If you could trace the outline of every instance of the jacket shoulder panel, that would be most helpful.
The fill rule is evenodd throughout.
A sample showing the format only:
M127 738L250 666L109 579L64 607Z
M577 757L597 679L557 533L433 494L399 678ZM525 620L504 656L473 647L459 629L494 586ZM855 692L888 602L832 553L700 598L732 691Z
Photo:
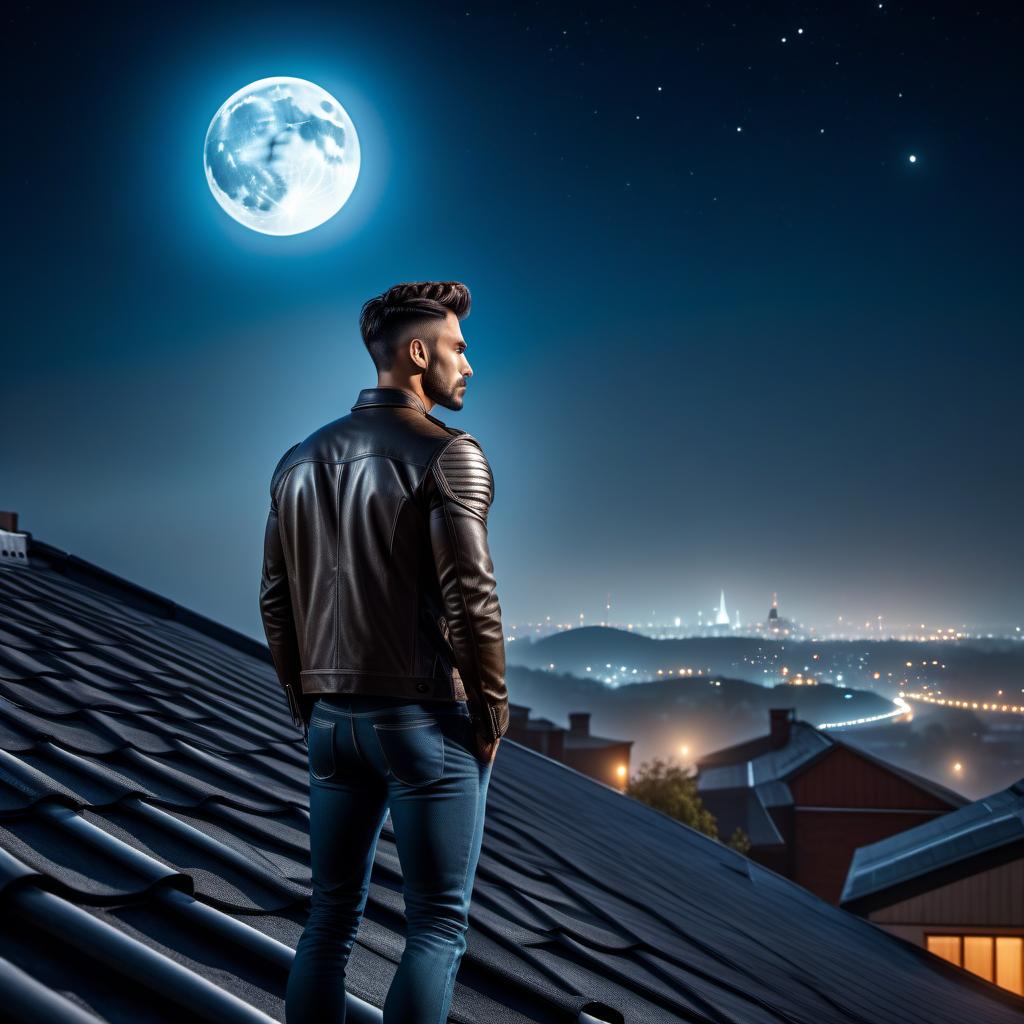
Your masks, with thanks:
M481 516L485 516L493 501L494 491L493 476L487 459L478 440L467 433L463 432L441 450L433 466L434 473L439 485L446 495L467 506Z

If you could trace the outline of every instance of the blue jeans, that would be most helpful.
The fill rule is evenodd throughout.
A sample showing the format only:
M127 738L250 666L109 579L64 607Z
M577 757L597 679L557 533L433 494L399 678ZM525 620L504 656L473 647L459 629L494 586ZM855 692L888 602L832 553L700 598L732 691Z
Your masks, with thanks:
M309 725L310 837L313 894L311 914L298 943L286 990L287 1024L342 1024L345 1020L345 972L367 898L378 837L389 809L403 876L406 925L405 947L382 1010L385 1024L444 1024L453 995L455 976L466 947L469 903L480 851L491 764L483 765L473 751L471 722L465 702L411 701L396 697L333 694L316 700Z

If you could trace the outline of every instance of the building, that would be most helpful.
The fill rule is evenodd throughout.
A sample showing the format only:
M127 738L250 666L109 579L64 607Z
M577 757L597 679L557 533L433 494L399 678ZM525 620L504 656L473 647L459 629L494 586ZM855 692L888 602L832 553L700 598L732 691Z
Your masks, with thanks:
M530 707L509 701L509 726L506 737L554 760L564 762L564 737L567 729L546 718L530 718Z
M618 740L592 735L589 730L590 712L569 712L569 729L561 727L547 718L529 718L529 707L509 702L510 722L507 737L609 785L624 789L628 781L632 741Z
M265 645L24 533L26 559L0 559L0 1002L4 1021L55 1024L206 1021L253 1024L282 1021L285 978L310 905L306 750L290 718ZM494 764L465 956L458 973L450 1020L462 1024L728 1021L773 1024L900 1024L923 1015L932 1024L1020 1024L1023 1001L832 905L707 836L505 736ZM348 967L348 1021L375 1024L404 944L401 865L389 819L378 841L365 914ZM10 515L0 530L18 530Z
M786 637L795 635L798 631L796 623L786 617L780 616L777 593L773 593L771 604L763 629L757 630L771 637Z
M795 709L771 709L769 734L707 755L697 761L699 796L718 821L720 835L730 835L737 825L751 838L750 856L831 902L839 901L855 849L905 830L964 805L966 798L929 780L877 758L843 741L834 731L825 732L795 718Z
M855 851L840 904L892 933L1013 992L1024 996L1024 777L1007 788L936 819Z
M633 741L618 740L592 735L589 730L590 712L570 712L569 717L569 727L564 736L564 763L593 778L622 789L628 783L630 757Z

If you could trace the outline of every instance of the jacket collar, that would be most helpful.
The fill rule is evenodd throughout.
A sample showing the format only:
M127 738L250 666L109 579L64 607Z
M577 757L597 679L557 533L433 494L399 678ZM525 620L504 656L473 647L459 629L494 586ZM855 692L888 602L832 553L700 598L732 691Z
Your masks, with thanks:
M427 416L427 410L419 398L406 390L398 387L385 386L364 388L360 392L356 403L351 407L353 411L359 408L377 406L405 406L416 410Z
M366 388L360 391L356 403L350 408L354 411L361 408L384 406L395 406L412 408L424 415L426 419L444 428L450 432L465 433L447 426L443 421L427 412L422 402L418 397L402 388L387 386Z

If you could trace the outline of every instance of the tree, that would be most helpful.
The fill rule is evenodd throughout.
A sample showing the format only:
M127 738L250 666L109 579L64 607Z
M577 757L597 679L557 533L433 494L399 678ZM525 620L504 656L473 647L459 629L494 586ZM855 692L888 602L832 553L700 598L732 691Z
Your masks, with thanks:
M719 841L717 823L714 816L703 804L697 790L696 774L674 760L656 757L650 762L644 762L630 780L625 790L626 794ZM738 825L725 845L746 855L750 848L750 839Z
M726 845L731 848L744 855L748 855L752 845L749 837L740 826L736 826Z

